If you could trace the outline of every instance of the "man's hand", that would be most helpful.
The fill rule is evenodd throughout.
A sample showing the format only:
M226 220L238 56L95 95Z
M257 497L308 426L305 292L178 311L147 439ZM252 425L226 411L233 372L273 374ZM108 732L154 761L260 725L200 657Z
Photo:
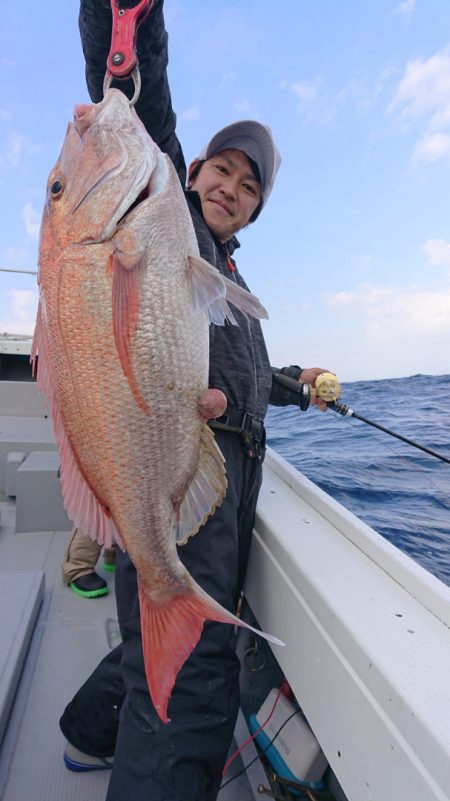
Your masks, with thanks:
M227 406L227 399L223 392L217 389L207 389L201 397L198 403L198 412L201 419L205 421L221 416L224 413Z
M332 372L324 368L305 368L300 372L299 381L302 383L308 383L315 390L315 382L317 377L322 373L327 372ZM313 391L311 394L311 405L315 405L323 412L327 410L327 403L322 399L317 397Z

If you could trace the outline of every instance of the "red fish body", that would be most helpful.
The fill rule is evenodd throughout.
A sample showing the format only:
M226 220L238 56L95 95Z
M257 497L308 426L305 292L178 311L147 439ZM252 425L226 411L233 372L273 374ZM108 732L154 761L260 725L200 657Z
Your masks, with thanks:
M226 299L252 316L265 316L264 310L252 295L226 279L200 258L195 233L179 179L170 160L151 139L123 93L110 88L100 104L77 107L57 163L50 175L40 237L39 270L40 303L35 334L34 356L38 355L38 381L51 403L56 440L60 449L63 498L72 521L101 543L116 542L127 551L138 573L145 664L150 691L160 717L167 721L167 704L178 671L199 639L205 618L238 623L195 583L178 558L176 546L194 534L223 499L226 489L224 462L211 430L198 410L208 388L208 325L235 321Z

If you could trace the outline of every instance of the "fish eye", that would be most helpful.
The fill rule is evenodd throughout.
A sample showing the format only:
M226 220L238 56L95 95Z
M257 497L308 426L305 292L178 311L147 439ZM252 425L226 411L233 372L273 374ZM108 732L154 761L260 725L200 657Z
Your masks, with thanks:
M64 187L63 183L59 180L56 180L51 184L50 189L50 194L53 199L56 199L60 197L63 191Z

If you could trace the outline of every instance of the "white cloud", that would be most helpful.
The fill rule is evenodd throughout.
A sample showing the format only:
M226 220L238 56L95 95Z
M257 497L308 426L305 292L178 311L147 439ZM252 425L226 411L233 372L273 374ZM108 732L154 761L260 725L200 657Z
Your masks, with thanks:
M419 58L408 62L393 98L387 109L388 113L397 114L397 120L404 126L405 130L418 125L423 127L413 153L413 163L418 164L425 164L434 162L450 154L450 48L448 47L425 59Z
M329 293L325 295L325 302L329 307L334 308L343 308L354 304L355 297L355 293L344 291L334 293Z
M288 91L294 95L297 101L297 108L306 123L314 123L320 125L326 125L349 105L356 106L365 111L374 100L367 100L367 92L362 86L359 80L352 79L348 81L338 91L333 94L322 89L322 80L319 76L314 79L307 81L289 82L284 80L280 84L280 88Z
M394 72L394 68L390 65L383 68L375 78L371 85L368 86L363 84L358 92L357 101L360 108L366 113L376 106L386 89L391 83Z
M0 321L0 331L16 334L26 334L31 335L34 330L38 301L38 291L12 289L7 293L10 300L3 318Z
M431 266L444 266L450 268L450 243L448 243L442 239L429 239L422 247L422 249L425 253L427 257L427 263Z
M30 254L28 250L24 248L20 248L13 246L6 249L1 266L5 268L16 269L23 268L29 268Z
M450 49L446 48L427 59L418 58L408 62L403 76L399 84L395 95L388 110L393 111L400 109L400 113L403 118L409 118L444 112L447 116L450 99Z
M17 166L19 163L23 153L26 151L29 141L25 135L18 133L13 133L8 138L5 156L7 163L11 166Z
M424 164L431 164L444 157L450 153L450 134L444 133L431 133L427 132L417 142L414 149L412 157L412 162L417 165Z
M414 12L416 4L416 0L404 0L400 4L395 10L395 13L402 15L406 17L410 15Z
M347 313L352 309L362 319L362 323L368 335L379 343L396 343L407 340L411 343L421 338L450 333L450 291L435 292L416 287L398 287L366 284L362 284L352 292L330 293L324 297L325 303L331 308Z
M200 113L198 107L189 107L181 115L182 119L188 122L197 121L200 117Z
M290 87L291 90L301 102L302 104L311 102L317 98L319 91L319 83L317 79L313 82L299 82L291 84Z
M22 210L22 219L27 233L32 239L37 239L39 235L40 223L40 216L34 208L31 203L32 202L27 202Z
M229 71L223 73L221 80L218 85L218 92L226 88L236 80L237 76L235 72Z
M11 132L7 138L5 146L2 154L0 154L0 167L11 167L13 168L19 166L24 156L35 154L40 148L35 144L25 135L19 132Z
M250 101L249 100L244 98L234 103L234 108L240 113L244 113L248 112L251 107Z
M9 110L4 108L0 108L0 119L5 121L9 121L12 117L12 112Z

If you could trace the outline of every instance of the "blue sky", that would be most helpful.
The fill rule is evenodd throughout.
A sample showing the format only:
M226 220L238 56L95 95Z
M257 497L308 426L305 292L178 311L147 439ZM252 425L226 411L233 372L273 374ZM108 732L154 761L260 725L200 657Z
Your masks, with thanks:
M447 0L287 0L282 3L261 0L165 0L170 50L169 74L179 134L187 160L193 158L216 130L235 119L254 118L270 124L283 158L277 185L259 221L241 233L238 266L271 315L264 328L273 365L292 363L330 368L346 381L404 376L417 373L450 374L450 5ZM56 160L75 104L88 101L77 23L78 3L73 0L47 0L40 4L26 0L2 8L1 43L2 91L0 97L0 268L37 269L38 233L47 176ZM32 333L37 299L35 277L0 272L0 331Z

